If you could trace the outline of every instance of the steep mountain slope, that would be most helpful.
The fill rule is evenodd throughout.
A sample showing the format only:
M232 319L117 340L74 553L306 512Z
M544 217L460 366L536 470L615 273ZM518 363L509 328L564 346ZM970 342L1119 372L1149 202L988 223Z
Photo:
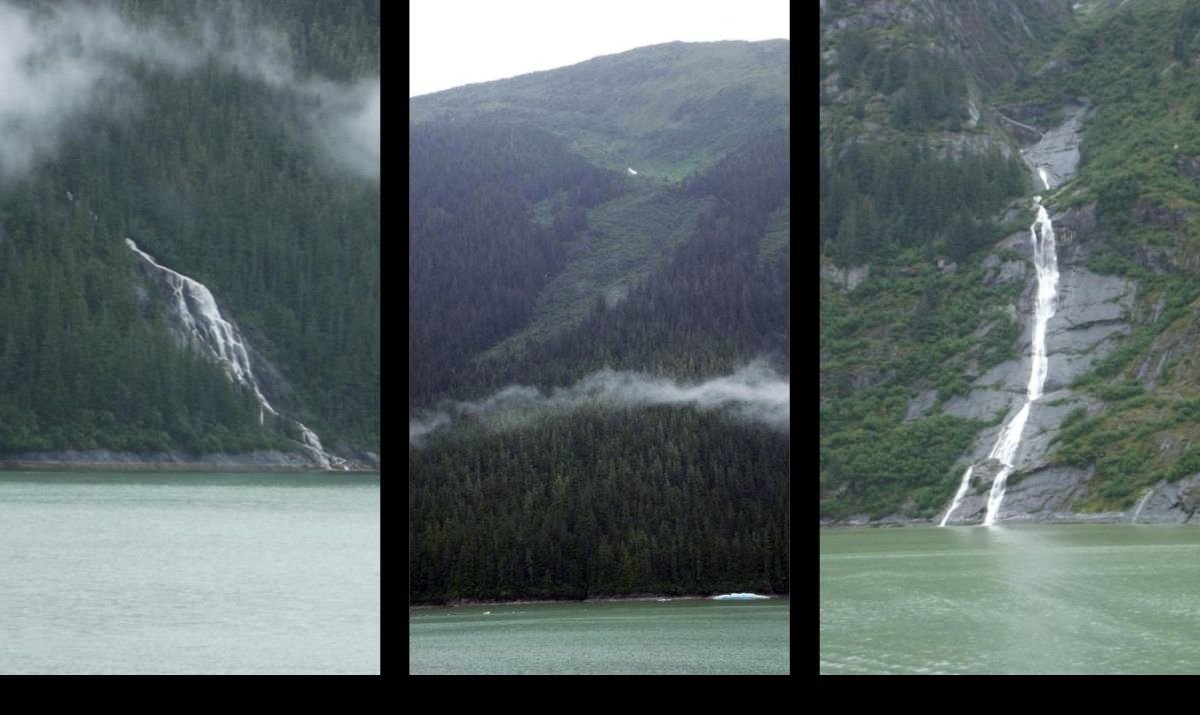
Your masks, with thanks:
M1048 371L1044 395L1032 403L998 512L999 519L1098 518L1129 520L1142 501L1141 519L1187 519L1191 486L1199 481L1189 449L1196 430L1190 411L1190 361L1178 357L1194 353L1196 189L1189 163L1196 152L1196 10L1193 2L1101 3L1075 3L1068 21L1056 24L1052 33L1032 32L1010 84L987 84L964 59L957 63L981 91L979 108L955 111L980 120L970 133L989 132L988 144L1018 147L1031 176L1024 194L1043 193L1057 243L1058 278L1056 309L1047 326ZM975 523L984 518L994 477L1006 470L988 456L1023 401L1029 379L1035 281L1027 262L1032 258L1030 198L1011 203L1008 211L976 210L963 217L971 222L1017 221L988 237L963 242L962 221L933 227L924 255L878 243L863 245L860 214L877 224L897 216L894 210L872 213L875 200L892 200L894 173L871 185L862 164L841 145L825 148L832 173L850 177L840 204L826 193L822 223L858 240L851 246L826 233L825 255L843 266L823 266L823 285L822 520L937 519L948 513L961 479L968 488L950 523ZM828 121L846 137L895 138L906 85L890 98L889 130L872 130L856 119L855 99L840 95L827 104ZM956 118L930 116L923 124L900 128L936 149L980 146L979 140L946 136ZM1066 4L963 4L1003 20L1016 10L1032 28L1036 18L1060 17ZM882 37L909 34L907 17L895 13L853 41L888 44ZM879 12L870 2L842 6L848 19ZM928 228L902 211L900 235ZM869 73L850 83L850 92L874 86ZM973 103L977 95L961 93L951 106ZM934 452L917 447L933 438L940 447ZM908 331L882 329L906 321ZM829 30L831 44L847 34ZM992 291L962 292L968 284ZM882 448L855 452L870 442ZM849 216L854 231L840 230Z
M378 9L376 3L151 3L131 1L84 4L5 3L1 10L14 41L0 52L0 62L17 93L0 103L0 112L11 129L0 142L0 385L0 454L63 450L234 452L265 448L304 451L294 420L307 424L337 452L378 452L379 296L378 237ZM173 294L146 274L126 237L165 266L208 286L223 316L239 325L262 388L287 419L267 420L251 386L231 378L198 344L170 328L179 315Z
M597 58L572 66L494 82L476 84L412 98L410 108L412 121L515 123L543 129L567 140L569 147L598 166L621 171L630 166L644 176L677 179L703 167L750 138L788 124L790 45L785 39L761 42L669 43Z
M413 98L410 152L410 526L414 599L549 597L645 592L688 593L732 588L788 591L787 539L790 469L786 429L789 338L789 161L786 42L659 45L534 75Z
M670 334L681 326L651 326L648 306L663 300L698 301L717 306L723 291L758 290L777 306L786 305L786 286L754 279L754 272L785 265L786 244L760 263L726 266L724 278L699 274L740 250L755 257L769 215L788 194L787 131L786 101L775 103L769 114L750 99L730 104L732 131L747 138L727 147L725 134L704 133L715 117L706 110L655 120L688 132L698 144L687 165L704 167L685 182L609 169L580 146L583 128L561 119L567 110L543 108L540 97L553 94L574 116L604 95L622 103L631 86L650 93L650 83L677 83L703 96L724 86L758 82L766 70L746 60L787 54L774 42L675 44L641 49L549 72L414 98L411 130L410 311L410 390L414 406L428 406L440 394L473 395L513 380L561 385L601 366L641 368L656 362L674 374L704 375L770 350L786 356L786 318L758 319L752 328L729 313L727 326L711 323L703 334L685 326L691 344L671 343ZM631 330L655 335L658 353L623 359L620 354L636 339ZM565 93L597 72L608 95L595 89L570 104ZM520 109L510 113L468 109L495 105L498 97ZM432 109L449 101L452 97L460 113L445 117ZM594 325L611 306L613 329ZM720 360L699 360L721 341ZM776 332L771 345L760 339L768 322ZM778 215L776 236L786 234L785 214ZM640 152L651 151L646 134L636 139ZM773 58L768 75L774 81L782 72ZM661 314L673 322L680 306ZM692 355L691 368L680 364L683 355ZM605 130L619 136L622 130L605 124Z

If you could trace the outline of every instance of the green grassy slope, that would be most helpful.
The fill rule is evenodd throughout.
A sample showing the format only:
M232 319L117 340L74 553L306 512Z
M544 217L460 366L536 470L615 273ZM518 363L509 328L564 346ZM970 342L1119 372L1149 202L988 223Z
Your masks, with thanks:
M525 124L545 129L567 140L570 146L598 166L622 170L631 166L644 175L678 179L707 166L744 140L788 123L789 92L788 75L790 44L785 39L760 42L669 43L598 58L572 66L420 96L410 100L411 121L460 121L480 117L492 122Z

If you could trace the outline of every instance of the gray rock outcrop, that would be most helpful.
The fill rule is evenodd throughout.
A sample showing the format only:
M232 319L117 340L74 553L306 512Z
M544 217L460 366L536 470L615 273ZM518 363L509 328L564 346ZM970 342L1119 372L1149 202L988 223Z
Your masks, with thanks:
M1172 483L1160 482L1152 487L1146 496L1139 500L1140 513L1137 506L1132 507L1128 520L1132 523L1145 524L1172 523L1187 523L1193 520L1196 511L1200 504L1200 473Z
M1049 130L1033 145L1022 150L1022 156L1034 171L1036 185L1040 191L1044 188L1037 171L1038 167L1045 168L1051 189L1059 187L1076 176L1080 159L1079 148L1080 135L1084 115L1088 108L1086 102L1065 107L1065 122Z
M869 265L854 266L845 268L839 268L831 263L821 264L820 271L821 278L831 281L847 291L852 291L868 278L870 273Z
M193 455L179 451L144 453L117 452L105 450L65 450L49 452L25 452L0 456L0 469L48 469L67 468L136 470L177 469L194 471L215 470L248 471L306 471L320 469L311 456L305 451L285 452L274 450L262 450L240 454L212 453Z

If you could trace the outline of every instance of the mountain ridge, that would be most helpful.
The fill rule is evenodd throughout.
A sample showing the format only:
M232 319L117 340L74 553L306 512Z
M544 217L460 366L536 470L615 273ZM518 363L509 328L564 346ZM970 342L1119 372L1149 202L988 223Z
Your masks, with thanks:
M700 169L754 134L786 124L789 87L787 80L791 41L773 40L760 42L666 43L595 58L574 65L465 86L410 98L410 122L475 120L532 125L565 138L571 148L601 167L622 171L631 166L640 172L676 180ZM744 107L758 104L758 113L745 113Z

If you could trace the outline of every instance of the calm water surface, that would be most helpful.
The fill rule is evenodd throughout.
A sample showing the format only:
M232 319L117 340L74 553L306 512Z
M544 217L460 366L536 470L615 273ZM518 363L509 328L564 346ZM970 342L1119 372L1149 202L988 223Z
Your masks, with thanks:
M822 530L820 540L821 672L826 674L895 673L1200 674L1200 528L1183 526L1057 525L843 530Z
M0 472L0 674L103 673L109 674L210 673L379 673L380 608L379 475L70 474Z
M412 609L410 613L410 672L418 674L788 674L788 599L750 602L716 602L708 600L549 604Z

